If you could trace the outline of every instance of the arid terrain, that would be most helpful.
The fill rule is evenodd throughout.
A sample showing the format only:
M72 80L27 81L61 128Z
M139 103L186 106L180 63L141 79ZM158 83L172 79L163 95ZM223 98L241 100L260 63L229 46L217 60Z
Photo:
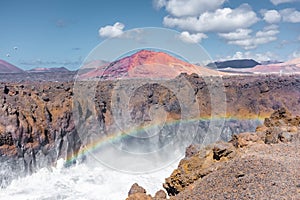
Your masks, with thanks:
M249 200L300 200L300 25L300 0L134 0L130 1L36 0L17 1L2 0L0 8L0 200L203 200Z
M171 199L258 199L300 199L300 186L299 182L300 178L299 170L300 162L299 153L300 131L299 133L300 117L292 117L290 113L284 109L280 109L273 113L270 118L266 118L263 125L258 127L255 132L250 132L242 133L233 136L229 142L218 142L204 147L199 145L192 145L187 148L185 158L181 160L177 168L173 172L165 181L163 185ZM144 199L150 199L161 200L166 199L166 193L162 190L158 191L154 197L147 195L145 189L135 183L129 191L127 200Z

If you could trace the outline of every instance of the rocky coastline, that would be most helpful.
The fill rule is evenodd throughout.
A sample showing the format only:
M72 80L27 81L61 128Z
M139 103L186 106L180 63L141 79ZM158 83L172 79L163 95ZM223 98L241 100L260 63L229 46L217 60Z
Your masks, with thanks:
M0 83L0 94L1 98L0 107L0 173L1 177L0 184L3 188L14 178L30 174L41 168L55 165L59 158L66 160L75 156L85 144L84 138L89 136L79 135L74 123L73 114L74 82L69 79L65 81L53 79L45 81L37 81L33 79L25 81L6 80ZM222 129L221 139L227 141L231 139L233 135L241 132L254 131L257 126L262 123L261 119L269 115L280 107L285 107L294 115L300 113L299 103L300 89L300 77L295 75L280 76L269 75L267 76L241 76L223 77L222 82L226 96L226 113L224 125ZM175 102L174 95L168 95L170 91L154 86L141 89L147 100L146 104L136 104L136 111L147 112L147 110L142 108L148 104L160 103L166 107L166 111L174 115L179 114ZM114 81L106 81L98 84L95 95L96 109L104 120L100 123L104 128L110 120L110 108ZM184 74L185 78L191 83L199 103L202 119L210 115L211 107L207 83L200 76ZM199 139L194 143L201 143L201 130L205 130L209 122L205 120L199 120ZM160 89L157 98L154 94ZM150 90L154 95L148 96ZM159 95L165 97L160 99Z
M169 177L165 179L163 186L170 198L167 198L167 194L162 190L158 191L154 197L146 194L146 190L136 183L132 185L126 200L142 199L155 200L171 199L175 200L180 199L300 199L299 169L300 163L299 153L300 131L300 117L291 115L286 109L282 108L273 113L270 117L265 119L263 125L257 127L256 132L247 132L233 135L232 139L228 142L221 141L207 146L195 145L190 145L186 150L185 158L181 160L178 166Z

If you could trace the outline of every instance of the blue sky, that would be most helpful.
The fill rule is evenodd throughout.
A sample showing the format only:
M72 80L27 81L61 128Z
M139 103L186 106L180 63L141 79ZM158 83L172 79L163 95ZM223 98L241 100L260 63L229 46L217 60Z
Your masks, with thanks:
M0 58L8 61L24 69L29 69L35 67L56 67L65 66L71 69L76 69L93 48L109 37L122 37L123 32L133 28L150 27L161 27L173 29L180 32L181 38L188 42L199 42L214 60L220 60L236 58L253 58L260 61L267 60L287 60L300 56L300 0L251 0L247 1L235 0L135 0L126 1L120 0L6 0L0 0Z

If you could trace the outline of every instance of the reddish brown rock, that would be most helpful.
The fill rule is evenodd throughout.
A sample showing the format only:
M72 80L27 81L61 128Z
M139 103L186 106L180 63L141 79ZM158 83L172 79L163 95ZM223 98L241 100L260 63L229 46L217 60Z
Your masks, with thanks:
M73 118L74 94L79 91L73 91L74 82L66 82L63 74L57 80L53 74L50 81L49 75L41 74L36 74L37 78L33 78L33 75L28 74L29 79L23 80L24 76L13 76L5 74L0 74L0 80L5 82L0 83L0 149L1 155L0 160L12 160L14 167L8 170L15 170L17 174L21 171L31 172L38 168L55 164L58 158L68 159L75 156L82 146L81 137L90 137L86 134L80 135L75 128ZM293 115L300 113L299 101L300 91L300 81L299 76L238 76L234 77L224 76L222 80L212 77L208 81L202 76L181 74L179 78L188 80L199 103L200 114L199 118L204 119L210 118L212 105L211 98L211 89L218 85L223 85L226 98L214 97L218 103L225 103L227 108L225 117L234 117L238 119L250 119L268 116L275 110L284 105ZM149 108L154 105L162 107L167 114L167 118L171 121L180 119L182 112L182 108L175 93L158 84L149 84L137 89L136 94L131 100L130 105L132 109L132 120L148 119ZM98 113L99 124L103 127L112 124L113 120L111 108L112 94L115 84L114 80L98 83L95 93L91 95ZM274 125L280 125L287 122L285 128L281 128L277 136L277 141L286 142L294 139L294 135L297 131L300 122L300 118L289 118L288 113L281 111L272 117L277 120ZM233 120L225 126L227 132L221 135L227 139L234 133L238 133L242 131L248 131L254 127L249 123L237 120ZM190 178L184 176L181 170L178 176L186 178L188 185L196 179L210 172L209 167L195 174L190 173ZM197 152L197 148L187 151L187 156L196 159ZM240 146L245 146L245 141L250 144L253 139L243 138L239 142ZM266 85L268 90L261 94L258 85ZM207 130L208 122L200 121L202 130ZM265 132L272 126L272 123L260 130L266 136ZM86 119L90 113L88 109L83 109ZM276 115L288 117L284 120L277 119ZM221 152L214 151L225 159ZM201 141L200 130L197 141ZM212 148L209 156L213 156ZM290 100L286 101L288 95ZM58 80L63 82L54 82Z
M134 184L133 184L128 194L128 198L125 200L153 200L153 198L149 195L146 194L146 190L142 187L140 186L136 183Z
M158 191L157 191L153 199L156 200L163 200L167 199L167 196L165 192L166 191L160 190Z
M234 157L236 153L234 146L231 143L219 142L218 143L210 145L204 148L202 148L195 154L180 161L177 169L173 171L173 172L169 178L168 177L163 185L164 189L165 188L169 195L173 196L176 195L182 191L187 187L192 184L197 180L200 179L213 171L217 170L220 166L220 162L225 162L230 159Z
M229 143L217 143L201 149L196 154L194 146L190 146L188 150L194 153L188 153L186 158L180 161L178 168L173 172L164 185L172 200L187 199L260 199L264 198L273 199L300 199L300 194L297 185L300 177L299 168L300 164L299 149L300 133L297 126L299 117L292 117L285 109L281 109L272 113L271 117L266 119L265 127L259 127L260 132L252 133L242 133L238 135L234 135L232 139ZM231 144L235 147L235 151L229 144ZM206 169L207 173L202 172ZM200 158L199 155L205 155Z
M129 196L133 194L140 193L146 193L146 190L142 187L140 186L136 183L134 183L131 187L128 193Z
M246 132L245 133L241 133L239 134L233 135L231 140L229 141L237 148L242 148L244 147L252 144L255 143L263 142L264 141L263 137L264 133L258 134L260 133L256 133Z
M281 109L272 113L271 117L266 119L265 125L258 128L259 132L253 133L250 132L234 135L230 142L218 142L202 148L197 145L190 145L187 149L186 157L180 161L178 168L174 170L170 177L166 178L166 182L163 185L173 200L186 199L261 199L265 198L272 199L300 199L299 186L299 181L300 175L299 170L300 162L299 151L300 133L297 126L299 117L292 117L285 109ZM162 190L162 198L165 198Z

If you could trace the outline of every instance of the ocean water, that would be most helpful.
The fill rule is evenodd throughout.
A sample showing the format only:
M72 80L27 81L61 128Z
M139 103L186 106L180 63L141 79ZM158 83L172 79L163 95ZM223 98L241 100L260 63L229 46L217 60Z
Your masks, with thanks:
M54 200L58 199L69 200L125 200L132 184L137 183L146 189L149 194L154 195L156 191L163 189L162 185L165 181L165 178L170 176L173 170L176 169L180 159L184 156L185 148L195 139L193 134L195 127L191 122L181 126L184 131L179 130L177 135L171 137L170 143L166 138L166 143L163 148L158 148L159 139L153 137L141 142L133 137L129 139L117 140L100 146L90 153L93 156L88 156L81 163L67 167L62 159L58 160L56 167L49 169L41 169L31 175L13 180L6 188L0 190L0 200L4 199L23 200ZM204 141L213 142L220 139L219 130L223 130L223 139L228 140L233 133L248 131L253 131L260 122L256 120L232 120L217 130L213 129L209 132L205 131L205 123L200 126L197 142L203 142L202 135L206 136L209 135ZM174 129L171 128L166 131L174 133ZM138 174L128 173L125 171L134 172Z
M122 200L126 199L129 189L133 183L137 183L142 186L147 190L147 193L154 195L159 189L163 189L162 184L167 176L168 177L176 167L177 164L173 164L165 168L155 172L142 174L131 174L118 171L100 165L94 166L89 166L86 162L69 167L64 167L64 160L60 159L58 162L56 167L51 169L41 169L32 175L17 179L12 181L10 185L4 189L0 189L0 199L29 200L54 200L58 199L71 200Z

